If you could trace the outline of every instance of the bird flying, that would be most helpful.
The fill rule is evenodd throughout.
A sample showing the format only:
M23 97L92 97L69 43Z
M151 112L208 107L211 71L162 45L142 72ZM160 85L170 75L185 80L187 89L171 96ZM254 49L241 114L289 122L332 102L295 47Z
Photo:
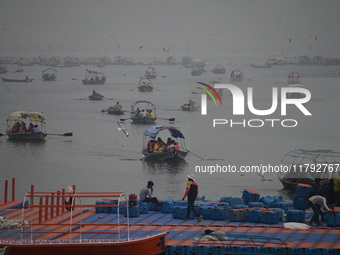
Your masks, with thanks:
M121 122L117 122L119 127L117 128L118 130L123 132L127 137L129 136L128 132L124 126Z

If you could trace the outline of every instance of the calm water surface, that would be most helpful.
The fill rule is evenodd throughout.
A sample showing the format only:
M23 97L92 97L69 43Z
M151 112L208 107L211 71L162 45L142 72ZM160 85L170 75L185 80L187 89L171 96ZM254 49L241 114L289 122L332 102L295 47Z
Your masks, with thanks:
M231 65L211 62L206 69L211 70L215 64L224 64L227 69L227 75L213 74L209 71L198 77L192 77L189 70L180 65L170 66L155 66L158 76L153 82L155 91L141 93L136 89L140 76L144 75L147 66L136 65L130 66L110 66L102 67L84 66L58 69L57 81L51 82L41 81L41 72L45 67L35 66L24 67L24 74L9 72L2 77L23 79L26 75L35 80L29 84L13 83L0 83L0 112L1 132L5 133L7 115L15 111L42 111L47 121L47 132L54 134L73 132L73 137L47 136L46 142L38 143L9 141L5 135L0 138L1 200L3 196L3 180L16 177L17 199L22 199L33 183L37 191L56 191L74 183L79 191L122 191L127 194L136 193L151 179L155 182L154 195L160 198L180 199L184 194L187 174L196 174L200 195L210 199L218 199L223 196L241 196L244 189L254 189L262 195L278 195L287 196L275 173L267 173L266 178L273 180L261 183L261 177L254 173L221 173L215 174L195 173L195 166L228 165L238 167L265 164L279 165L283 154L295 149L332 149L339 152L339 113L340 105L339 66L274 66L269 69L261 69L251 68L248 63ZM223 99L223 107L215 106L209 100L207 116L201 116L200 112L183 112L178 110L182 104L187 103L190 98L200 104L200 96L197 81L205 82L219 80L223 83L230 83L228 76L233 69L241 69L246 77L243 82L236 84L246 93L246 87L254 87L254 106L260 109L268 109L271 105L271 88L287 86L286 77L290 71L298 71L303 75L303 85L311 91L312 99L305 105L313 116L306 117L296 107L288 107L287 116L280 116L279 108L270 118L287 119L296 119L299 124L296 128L271 127L267 125L261 128L218 126L213 129L212 122L213 118L235 119L259 119L259 116L249 115L232 117L232 96L225 91ZM117 130L119 118L128 118L129 114L118 116L109 115L100 111L114 105L118 101L127 111L135 100L150 100L156 105L158 118L176 118L175 122L170 123L165 120L158 120L156 124L177 126L186 137L186 145L191 152L184 161L177 163L152 163L138 160L143 157L141 152L144 131L149 126L132 124L129 119L123 123L131 136L127 137L122 132ZM86 68L103 71L108 78L106 85L82 85L81 82ZM93 88L108 99L100 101L92 101L83 99L91 95ZM7 66L8 70L15 70L16 66ZM193 154L203 157L203 161ZM163 139L167 138L168 134L164 134Z

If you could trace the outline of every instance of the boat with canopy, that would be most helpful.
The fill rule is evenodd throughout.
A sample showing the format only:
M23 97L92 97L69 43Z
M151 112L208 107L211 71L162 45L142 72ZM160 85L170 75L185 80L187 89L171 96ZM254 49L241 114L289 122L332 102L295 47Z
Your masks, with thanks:
M139 101L135 101L131 106L131 114L130 119L136 124L150 124L154 123L157 119L156 111L156 107L153 103L148 101L141 100ZM145 112L145 116L143 116L143 112Z
M145 78L150 79L155 79L157 76L156 71L154 67L148 67L146 70L145 74Z
M42 79L45 81L54 81L56 79L57 75L57 70L52 68L47 68L42 71Z
M43 140L48 135L45 133L46 125L46 121L44 117L41 112L16 111L8 115L7 120L6 119L7 125L6 132L10 140L24 140L39 141ZM22 132L22 126L24 126L31 132ZM32 127L32 129L29 128Z
M150 79L148 79L144 78L140 80L138 86L138 90L143 92L146 91L152 91L153 89L153 85Z
M86 69L86 72L85 77L82 81L83 85L101 85L105 84L106 80L106 78L103 72L88 70L90 69Z
M188 153L188 149L186 151L185 138L182 132L176 127L168 126L155 125L150 127L144 132L143 141L143 149L142 153L146 156L142 159L149 161L158 161L177 160L184 159ZM170 137L167 138L166 143L161 142L162 138L159 135L160 132L166 130L170 133Z
M233 70L230 75L230 81L233 82L242 82L243 80L244 75L242 71L238 70Z
M290 84L300 84L302 81L301 74L299 72L293 71L295 72L291 72L288 74L287 83Z

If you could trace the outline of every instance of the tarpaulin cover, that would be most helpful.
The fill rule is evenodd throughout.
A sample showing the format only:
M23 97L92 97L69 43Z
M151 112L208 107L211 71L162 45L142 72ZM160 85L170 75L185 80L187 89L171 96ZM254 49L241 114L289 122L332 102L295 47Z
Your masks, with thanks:
M170 131L172 137L176 138L180 138L185 139L184 135L177 129L174 127L168 126L154 125L156 126L152 126L147 129L144 134L146 136L148 136L154 139L158 134L160 131L165 130L169 130L169 133Z

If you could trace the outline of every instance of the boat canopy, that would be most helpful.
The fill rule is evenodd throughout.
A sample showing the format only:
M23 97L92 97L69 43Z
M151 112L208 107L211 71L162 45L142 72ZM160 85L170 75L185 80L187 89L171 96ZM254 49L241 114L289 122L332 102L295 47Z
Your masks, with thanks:
M48 69L44 69L42 72L42 73L49 72L49 71L57 73L57 70L52 68L46 68Z
M160 131L165 130L169 130L170 133L172 137L176 138L180 138L185 139L185 138L181 131L180 131L176 128L171 126L167 126L155 125L150 127L144 132L145 137L146 136L148 136L154 139L155 139Z
M152 103L148 101L141 100L139 101L135 101L131 106L132 111L134 111L136 107L139 107L139 105L147 105L148 107L152 107L151 108L155 113L156 107L153 103Z
M234 70L232 71L230 76L236 75L240 75L243 76L243 72L239 70Z
M19 111L11 113L8 117L7 120L8 121L23 121L24 119L28 119L31 121L41 122L45 122L46 121L44 117L41 112L32 112L22 111Z

